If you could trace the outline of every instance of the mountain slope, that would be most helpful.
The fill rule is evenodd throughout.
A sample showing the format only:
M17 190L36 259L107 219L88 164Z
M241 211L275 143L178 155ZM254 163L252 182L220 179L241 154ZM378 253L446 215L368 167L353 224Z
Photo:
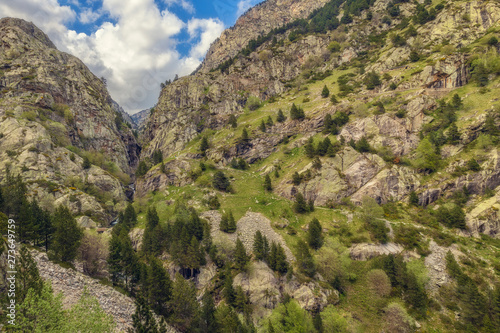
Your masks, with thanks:
M117 176L128 184L129 175L137 163L140 149L132 132L126 125L120 113L114 109L114 104L102 81L93 75L83 63L75 57L58 51L46 35L32 24L19 19L5 18L0 21L0 90L0 115L2 119L0 126L0 151L2 155L0 169L4 177L8 166L12 174L20 174L24 180L32 184L32 195L43 195L47 202L68 202L76 214L95 211L95 217L103 221L107 220L105 201L114 200L122 203L126 198ZM88 158L95 166L82 168L83 157ZM97 194L100 204L94 198Z

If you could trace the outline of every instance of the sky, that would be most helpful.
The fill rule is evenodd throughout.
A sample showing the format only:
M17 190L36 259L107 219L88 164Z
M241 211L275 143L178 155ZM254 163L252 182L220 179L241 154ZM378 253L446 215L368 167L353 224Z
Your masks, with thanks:
M33 22L49 36L59 50L69 53L81 59L96 76L105 78L112 98L131 114L154 106L157 102L160 90L160 83L172 78L177 74L181 76L190 74L199 66L212 42L219 37L223 30L233 25L239 16L262 0L56 0L0 0L0 17L17 17Z

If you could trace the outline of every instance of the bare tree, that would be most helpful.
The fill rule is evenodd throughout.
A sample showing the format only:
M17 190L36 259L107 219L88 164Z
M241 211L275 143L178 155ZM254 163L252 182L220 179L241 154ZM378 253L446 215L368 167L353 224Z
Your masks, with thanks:
M85 233L80 246L78 250L78 259L82 262L83 268L84 273L90 276L95 277L104 277L107 269L108 246L103 238L97 234Z

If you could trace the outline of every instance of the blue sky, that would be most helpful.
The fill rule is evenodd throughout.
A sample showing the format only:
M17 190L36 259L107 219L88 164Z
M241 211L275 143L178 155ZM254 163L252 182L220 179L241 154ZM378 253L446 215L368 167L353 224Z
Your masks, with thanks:
M97 76L106 78L111 96L128 112L132 113L151 107L156 103L160 89L160 83L173 78L175 74L186 75L190 73L200 64L210 45L224 29L233 25L238 17L249 8L263 0L216 0L212 1L192 0L0 0L0 18L8 16L22 18L32 22L49 35L59 49L79 57Z

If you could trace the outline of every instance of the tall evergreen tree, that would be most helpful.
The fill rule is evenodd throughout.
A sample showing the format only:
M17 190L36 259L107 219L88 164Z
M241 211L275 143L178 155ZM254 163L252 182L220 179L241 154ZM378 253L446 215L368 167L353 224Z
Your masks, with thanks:
M229 214L225 213L223 215L222 213L220 224L220 230L224 232L228 232L228 227L229 229L228 222L228 215Z
M274 259L275 265L274 263L275 267L274 269L281 274L283 274L287 272L289 267L284 249L281 245L282 244L278 244L276 248L275 261Z
M262 132L266 132L266 122L265 124L264 120L262 120L259 126L259 128Z
M169 315L167 306L172 296L172 283L168 274L164 268L161 261L153 256L149 258L150 265L148 269L148 301L151 307L157 314L165 316Z
M131 203L129 203L126 208L123 215L123 224L127 225L129 228L135 226L135 225L137 222L137 215L134 208Z
M208 140L206 136L203 136L200 143L200 149L199 147L201 154L202 152L202 156L205 156L206 154L206 152L209 148L209 144Z
M63 206L59 206L56 210L54 216L54 223L55 229L52 248L56 257L59 260L66 262L72 262L76 257L78 247L83 236L83 232L67 207Z
M286 119L286 118L282 110L280 108L277 115L276 121L280 123L284 122Z
M200 325L200 332L207 333L218 332L219 330L218 324L216 320L215 315L216 310L212 296L207 292L205 292L202 298L201 316Z
M23 302L30 289L34 291L39 296L41 292L43 287L43 280L41 279L37 265L26 246L21 246L19 252L18 261L17 259L16 268L17 273L16 278L16 300L19 304Z
M304 241L300 240L299 240L297 244L297 260L299 267L300 271L301 271L305 274L310 277L313 277L316 271L315 263L307 245Z
M264 260L264 239L260 230L257 230L255 234L254 233L253 252L254 255L256 260Z
M269 175L270 174L266 174L264 181L264 189L269 192L271 192L273 190L272 185L271 179Z
M155 207L153 206L148 209L146 216L146 227L144 231L142 249L143 252L149 254L159 254L161 247L160 241L159 227L158 229L159 223L159 218Z
M299 192L295 195L295 202L293 206L295 212L300 213L307 213L309 209L305 199L303 195Z
M222 171L218 171L214 174L212 184L215 189L222 191L228 191L230 186L230 181Z
M132 316L133 324L133 328L128 333L160 333L158 325L149 306L144 298L138 297L135 302L136 306L136 311Z
M267 127L271 127L274 126L274 123L271 117L272 116L268 116L267 120L266 121L266 125Z
M317 218L315 218L309 223L308 234L308 242L311 247L317 250L321 247L323 243L322 228Z
M236 242L235 256L234 260L235 268L240 271L241 271L245 270L247 265L249 261L249 258L246 252L246 250L243 244L239 238L238 238Z
M459 143L461 138L461 137L455 122L452 122L450 126L449 127L447 134L447 139L450 144L455 145Z
M228 122L231 126L232 128L236 128L237 126L237 120L234 114L231 114L229 118Z
M314 146L314 142L313 137L310 137L307 141L305 146L304 147L306 155L308 158L312 158L315 156L316 152L316 150Z
M181 275L177 273L175 279L170 307L172 308L172 320L177 328L182 332L191 331L195 331L199 328L200 316L200 309L199 304L196 299L196 289L192 283L184 279Z
M330 92L326 85L324 85L323 89L321 94L322 98L327 98L329 96Z
M222 294L227 304L232 305L234 302L235 292L233 286L233 279L231 274L231 270L229 265L226 265L226 267L224 273L224 284Z
M228 213L228 231L226 232L232 233L236 232L237 228L236 221L231 210Z

